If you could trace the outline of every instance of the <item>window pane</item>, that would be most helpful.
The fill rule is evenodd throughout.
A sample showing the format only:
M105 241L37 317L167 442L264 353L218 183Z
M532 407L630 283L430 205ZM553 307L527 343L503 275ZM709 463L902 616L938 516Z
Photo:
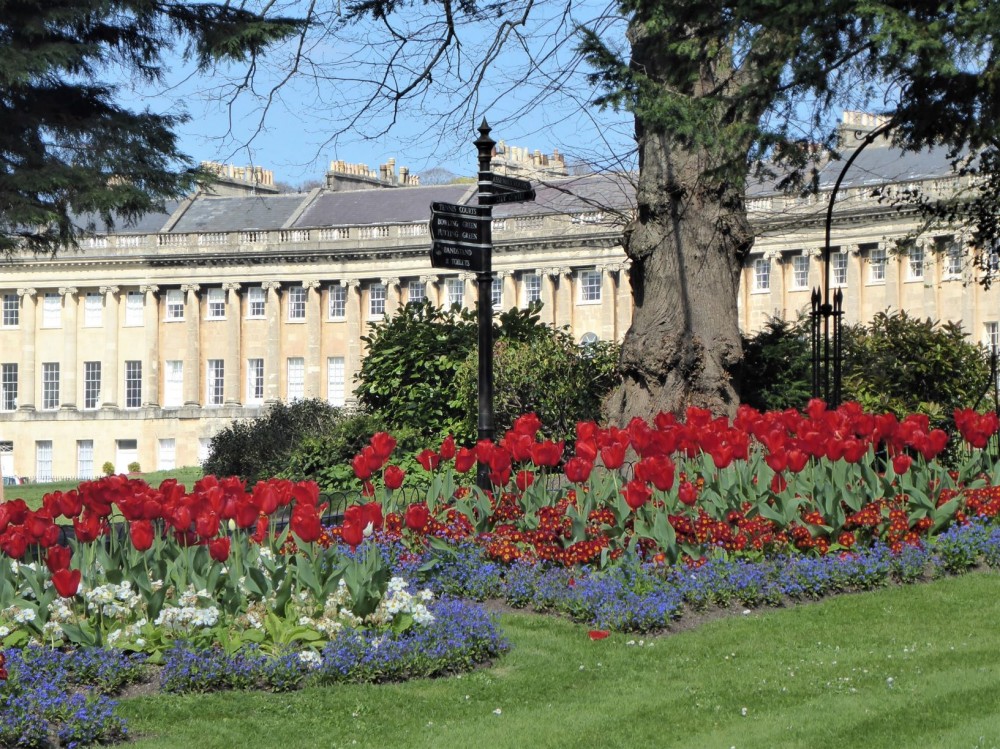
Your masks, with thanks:
M14 294L7 294L3 296L3 310L2 325L5 327L17 327L19 323L20 298Z
M141 395L142 361L125 361L125 408L139 408L141 405Z
M42 408L48 410L53 410L59 408L59 363L42 363Z
M36 441L36 475L35 477L36 481L51 481L53 477L52 470L53 455L52 452L52 441Z
M264 360L261 358L248 359L247 366L247 378L246 403L262 403L264 396Z
M293 286L288 289L288 320L303 320L306 316L306 289L301 286Z
M208 359L206 369L206 404L210 406L219 406L223 404L224 396L224 360L220 359Z
M329 291L328 317L331 319L342 319L346 317L346 309L347 287L338 284L330 286Z
M372 284L369 288L369 316L373 318L381 317L385 314L386 292L386 287L382 284Z
M174 438L167 438L158 440L158 470L173 470L176 466L176 443Z
M164 392L164 406L169 408L182 406L183 400L183 360L166 360L165 365Z
M178 289L176 290L168 290L166 294L166 320L184 320L185 308L184 292Z
M100 327L102 323L102 299L100 294L96 293L87 293L85 297L84 326L89 327Z
M418 280L412 280L408 282L407 293L407 302L410 304L422 304L426 299L426 286L425 282Z
M5 363L0 366L0 410L5 411L13 411L17 409L18 386L18 363Z
M340 407L345 404L345 380L344 357L330 357L328 360L328 402L332 405Z
M94 451L93 440L79 440L77 443L77 478L87 480L94 478L93 463L93 457Z
M300 357L292 357L287 360L287 400L291 401L304 398L304 359Z
M99 406L101 386L101 361L89 361L84 363L84 409L95 409Z
M533 302L541 301L541 277L536 274L527 274L522 277L523 286L524 302L525 306Z
M43 300L43 311L42 326L47 328L60 327L61 323L61 300L59 294L45 293Z
M140 292L128 292L126 296L125 326L139 326L143 325L144 295ZM183 303L181 306L181 317L183 317Z
M261 287L249 287L247 290L247 317L252 318L263 318L265 315L265 290Z
M209 288L207 294L207 319L225 319L225 291L221 288Z
M579 278L580 286L580 302L601 302L601 292L602 272L594 270L586 270L580 272Z

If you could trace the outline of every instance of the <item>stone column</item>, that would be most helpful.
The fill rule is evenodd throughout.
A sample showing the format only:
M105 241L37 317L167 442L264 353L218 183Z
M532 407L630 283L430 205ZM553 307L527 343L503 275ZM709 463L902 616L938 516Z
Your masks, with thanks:
M478 302L478 286L476 280L476 274L465 272L458 275L463 282L463 308L475 310Z
M98 290L104 295L105 303L104 315L105 335L105 347L101 360L101 408L106 409L118 408L117 388L118 350L120 319L120 309L119 287L115 286L103 286Z
M146 284L139 287L140 292L144 294L143 321L146 352L144 368L145 392L144 406L159 407L160 376L159 361L159 315L157 294L160 288L156 285Z
M843 309L843 324L852 324L864 320L865 285L864 266L860 245L856 244L841 245L841 250L846 250L848 255L847 266L847 281L846 288L842 289L844 294ZM831 304L834 287L831 279Z
M345 362L345 391L352 392L354 379L359 370L362 357L361 342L361 329L363 316L361 288L359 279L349 279L344 281L347 291L346 305L347 343ZM353 400L353 394L347 396L349 400Z
M397 313L402 302L401 300L400 277L385 277L380 280L386 289L385 316L389 318Z
M556 308L554 318L555 324L559 327L566 325L573 327L573 313L575 305L572 280L573 272L572 268L566 267L557 268L558 288L556 294Z
M262 283L262 287L265 291L266 299L267 343L264 367L265 375L265 404L277 402L280 396L280 358L281 354L280 305L280 282L274 281L267 281Z
M321 391L321 342L320 321L322 296L319 290L320 284L318 280L303 281L303 286L306 290L306 350L304 378L304 398L319 398Z
M554 325L556 324L556 295L555 286L558 273L558 269L554 268L546 268L536 270L541 282L540 297L543 306L540 317L541 321Z
M201 402L200 353L200 300L198 294L201 287L197 284L186 284L181 286L181 291L185 292L185 318L187 341L184 363L185 374L183 386L184 406L199 406Z
M617 315L617 288L615 275L618 271L618 267L614 265L604 265L597 268L602 274L601 297L601 329L599 333L601 340L608 341L617 341L618 332L616 323Z
M36 338L36 290L32 288L18 288L17 293L21 300L21 307L20 324L22 331L21 371L19 372L18 395L18 409L24 411L35 411Z
M502 270L494 273L502 280L502 300L501 309L506 310L514 308L519 306L519 301L517 295L517 291L516 280L512 271L508 270Z
M770 298L772 306L771 314L782 319L786 318L787 300L786 294L787 288L785 277L787 270L784 257L780 250L772 249L764 252L764 257L771 261L771 267L770 276L771 280L770 289Z
M619 273L617 288L616 330L617 334L616 340L621 341L631 325L633 309L633 304L629 274L630 260L626 260L618 265Z
M226 338L224 362L224 381L225 405L238 405L242 402L241 391L241 332L242 318L239 292L242 284L236 282L223 282L222 287L226 296Z
M63 354L61 358L60 408L76 410L77 396L77 326L78 320L77 287L61 287L59 290L64 308L63 323L64 335Z
M434 275L424 275L419 277L419 280L425 285L425 297L435 307L440 306L440 301L437 288L438 276Z

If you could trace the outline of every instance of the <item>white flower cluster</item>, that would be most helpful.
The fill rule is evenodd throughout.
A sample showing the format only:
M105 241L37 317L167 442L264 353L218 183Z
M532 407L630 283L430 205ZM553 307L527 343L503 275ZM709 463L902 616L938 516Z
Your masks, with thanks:
M214 626L218 621L220 612L217 607L198 608L193 606L183 606L181 607L164 607L154 622L155 625L170 631L184 631L193 627L198 628L206 628Z
M170 631L183 631L192 627L201 628L206 628L214 626L218 623L220 612L216 606L211 605L213 601L206 589L195 591L193 586L189 586L179 597L180 606L164 606L154 622L155 625Z
M304 664L307 668L314 669L318 668L321 664L322 660L320 654L312 650L303 650L298 655L300 662Z
M145 640L139 636L143 627L147 624L147 619L141 618L133 623L117 629L108 634L106 642L111 646L115 646L119 643L133 642L141 647L145 644Z
M310 625L328 638L332 639L345 627L358 627L361 623L361 619L354 615L350 609L352 603L349 590L345 581L341 579L338 584L337 590L331 595L327 599L321 616L311 622Z
M130 582L126 580L118 585L108 583L83 592L88 612L99 612L105 616L120 619L124 619L142 604L142 596L132 589Z
M21 608L17 606L11 606L1 611L0 615L4 620L12 622L16 624L23 624L35 621L36 617L36 613L34 609L30 608Z
M387 590L375 611L366 618L368 622L377 626L389 626L399 615L410 615L417 625L426 625L434 621L434 617L427 608L426 604L433 600L433 593L426 589L415 595L410 594L407 590L407 582L401 577L392 577L389 582Z

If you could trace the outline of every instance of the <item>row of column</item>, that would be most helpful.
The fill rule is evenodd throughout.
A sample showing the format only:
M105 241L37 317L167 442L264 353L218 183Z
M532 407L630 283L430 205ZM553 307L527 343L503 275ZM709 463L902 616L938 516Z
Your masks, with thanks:
M106 408L119 407L120 331L120 287L109 285L98 287L104 299L101 405ZM203 387L199 376L202 352L202 333L199 295L201 284L183 284L180 288L185 297L185 328L183 400L185 406L199 406ZM239 282L225 282L226 326L223 352L225 405L238 405L241 401L241 361L242 319ZM160 361L158 285L146 284L138 287L143 296L143 406L159 406ZM77 287L61 287L64 315L63 351L60 360L60 407L77 409L79 377ZM264 356L265 402L280 399L281 368L283 361L280 301L281 281L265 281L261 285L265 293L265 314L267 333ZM37 290L31 287L16 290L22 301L22 373L19 377L19 408L26 410L36 410L36 350ZM321 325L321 281L309 279L301 284L306 290L305 397L320 397L322 388ZM575 271L568 266L533 270L542 280L543 321L555 325L572 324L574 303L571 279ZM628 290L620 277L624 264L597 267L602 271L601 338L619 339L627 326ZM340 283L347 288L345 380L350 383L361 362L362 321L367 319L360 279L350 279ZM448 275L419 275L426 297L436 304L446 304L444 282ZM380 278L386 290L385 314L392 315L403 302L399 277ZM519 303L516 273L501 269L494 274L502 280L506 308ZM476 300L478 292L475 273L460 274L466 300Z

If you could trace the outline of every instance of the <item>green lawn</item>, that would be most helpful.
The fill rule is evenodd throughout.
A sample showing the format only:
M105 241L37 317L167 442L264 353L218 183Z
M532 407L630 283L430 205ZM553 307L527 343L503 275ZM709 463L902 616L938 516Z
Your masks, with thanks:
M491 668L462 676L389 685L355 685L306 690L286 695L251 693L140 697L121 701L121 709L138 739L134 749L189 746L208 747L485 747L489 749L549 747L728 747L772 749L787 747L991 749L1000 746L1000 626L1000 574L977 573L927 584L841 597L785 610L766 610L715 621L676 635L648 638L616 634L602 641L590 641L586 627L551 617L512 613L501 620L514 649Z
M33 509L39 507L45 494L57 491L66 491L77 488L80 482L76 480L58 482L12 485L4 487L4 495L5 501L21 497ZM158 486L165 478L175 478L190 489L196 481L204 475L202 470L198 465L193 467L184 467L171 470L142 473L138 476L152 486Z

